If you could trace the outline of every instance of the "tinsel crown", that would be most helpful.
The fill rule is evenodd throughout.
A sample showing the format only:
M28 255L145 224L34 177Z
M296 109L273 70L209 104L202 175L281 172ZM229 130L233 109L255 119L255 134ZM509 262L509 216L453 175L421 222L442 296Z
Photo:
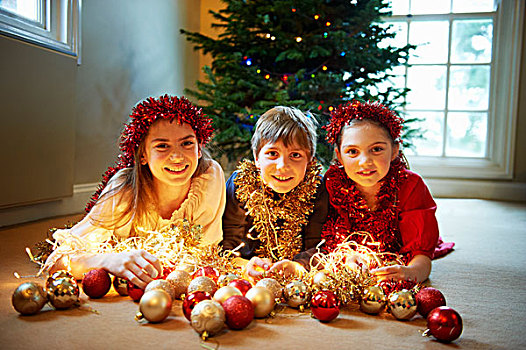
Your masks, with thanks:
M379 102L362 102L354 100L339 106L331 113L331 119L329 124L322 127L327 130L326 140L331 144L335 144L344 126L348 124L353 120L369 120L377 122L387 129L390 135L395 142L399 139L404 120L393 111Z
M101 183L89 202L86 207L86 212L89 212L99 197L108 182L117 171L124 168L133 167L135 162L135 154L139 146L146 136L152 124L158 120L164 119L173 122L174 120L181 124L185 123L189 124L192 128L200 145L205 145L209 140L214 130L212 126L212 119L202 113L202 109L195 106L187 99L184 97L165 95L157 99L152 97L145 100L134 107L130 116L130 120L125 126L120 139L120 153L114 166L108 168L104 175Z

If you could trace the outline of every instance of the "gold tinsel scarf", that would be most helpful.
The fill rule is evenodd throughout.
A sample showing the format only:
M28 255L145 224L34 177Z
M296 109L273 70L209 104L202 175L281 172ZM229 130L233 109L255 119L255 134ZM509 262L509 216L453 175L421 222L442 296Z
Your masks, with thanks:
M307 224L309 215L313 212L314 198L321 179L319 175L322 167L313 159L307 168L304 180L290 192L283 194L277 194L263 184L259 170L252 160L243 160L238 167L238 174L234 182L236 186L236 196L247 211L246 215L253 217L253 227L249 230L257 233L256 237L249 235L249 239L260 240L260 245L255 254L269 258L274 261L285 259L292 259L301 250L302 244L301 230Z

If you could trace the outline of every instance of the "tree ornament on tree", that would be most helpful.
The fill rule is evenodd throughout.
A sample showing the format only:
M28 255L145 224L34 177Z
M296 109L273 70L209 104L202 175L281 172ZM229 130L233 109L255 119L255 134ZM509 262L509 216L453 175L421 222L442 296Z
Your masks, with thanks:
M48 301L47 295L43 288L38 284L34 282L26 282L19 285L15 290L12 295L12 304L16 311L23 315L32 315L38 313Z
M247 298L241 295L234 295L222 303L222 306L225 312L226 322L227 326L231 329L239 330L243 329L249 325L252 321L254 317L254 307L251 301Z
M100 298L107 294L111 287L111 279L107 271L103 269L92 269L85 274L82 280L82 288L85 294L89 297L93 299Z
M439 290L432 287L425 287L420 290L416 295L417 309L419 314L426 318L430 311L437 307L446 305L446 300L443 294Z
M426 335L430 334L440 341L445 342L450 342L456 340L461 335L463 328L462 318L458 312L451 308L446 306L441 306L432 310L427 317L427 325L428 329L422 335Z
M340 310L340 302L336 295L332 291L324 290L316 293L313 297L311 301L311 311L314 317L322 322L329 322L336 318L339 314Z

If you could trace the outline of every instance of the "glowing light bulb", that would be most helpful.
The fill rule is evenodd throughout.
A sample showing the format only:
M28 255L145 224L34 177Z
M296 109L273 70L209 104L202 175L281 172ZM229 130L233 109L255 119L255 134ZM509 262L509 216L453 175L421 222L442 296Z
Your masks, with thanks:
M262 70L258 69L256 71L258 74L262 72L260 71Z
M318 20L320 16L316 14L314 17L315 20Z
M322 70L326 71L328 69L327 66L324 65L322 68Z
M329 106L328 110L329 108L329 111L333 111L334 109L334 107L333 106Z
M270 77L269 73L268 75L267 73L265 76L265 79L269 79Z
M326 24L327 27L331 26L331 22L327 21Z
M296 37L296 40L298 43L302 41L302 38L300 37Z

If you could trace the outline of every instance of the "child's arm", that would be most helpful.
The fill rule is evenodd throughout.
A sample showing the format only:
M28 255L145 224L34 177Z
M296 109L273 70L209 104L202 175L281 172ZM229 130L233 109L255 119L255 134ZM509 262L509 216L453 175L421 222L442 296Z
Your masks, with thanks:
M245 244L245 237L248 231L250 224L245 210L239 201L236 196L236 187L234 181L238 172L234 172L229 178L226 183L226 201L225 210L222 218L223 238L221 244L224 250L232 250L236 248L241 244ZM241 252L246 251L246 249L242 249Z
M410 280L419 283L424 281L430 276L432 264L430 258L424 255L416 255L408 264L407 266L399 265L394 265L371 270L372 273L380 280Z

